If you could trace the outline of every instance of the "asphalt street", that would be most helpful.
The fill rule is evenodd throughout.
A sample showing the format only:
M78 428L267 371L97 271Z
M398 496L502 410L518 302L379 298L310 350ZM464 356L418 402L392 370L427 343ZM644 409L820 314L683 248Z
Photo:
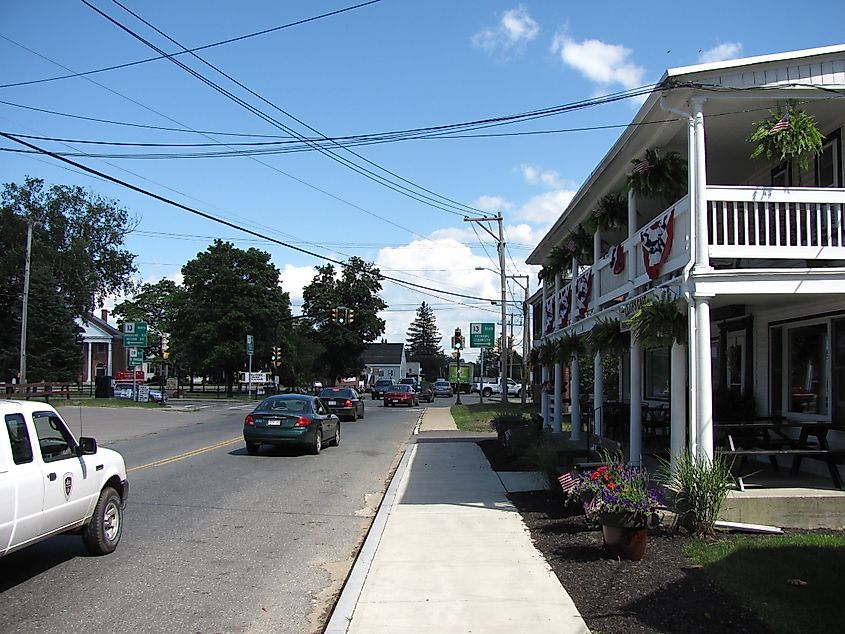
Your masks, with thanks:
M344 423L341 447L324 449L319 456L264 447L258 456L247 456L241 436L242 420L250 405L226 403L152 410L89 408L60 410L74 432L97 437L100 445L119 450L126 459L131 485L122 540L116 552L104 557L88 557L78 536L59 536L0 559L0 632L320 632L388 483L423 408L387 408L367 399L365 419ZM432 406L447 407L454 399L441 399Z

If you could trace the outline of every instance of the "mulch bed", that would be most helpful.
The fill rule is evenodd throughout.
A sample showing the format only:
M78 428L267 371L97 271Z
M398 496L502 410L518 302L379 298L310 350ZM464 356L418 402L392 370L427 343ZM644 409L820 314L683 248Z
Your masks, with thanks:
M578 504L566 505L562 493L555 491L509 493L510 499L518 509L537 549L542 553L572 599L591 631L595 633L651 634L672 632L687 633L720 633L771 634L771 630L731 595L720 589L684 555L683 548L694 540L690 535L663 527L650 529L645 557L638 563L610 558L603 550L601 531L589 527ZM479 443L495 471L522 470L494 440Z

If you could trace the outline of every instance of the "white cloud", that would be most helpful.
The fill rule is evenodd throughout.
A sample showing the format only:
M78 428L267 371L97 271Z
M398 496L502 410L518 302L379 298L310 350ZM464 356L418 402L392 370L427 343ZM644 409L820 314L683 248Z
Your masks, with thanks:
M512 209L514 205L510 202L499 196L481 196L472 203L472 206L483 211L494 212L508 211Z
M557 171L553 170L544 170L537 166L526 164L519 166L522 174L527 183L534 185L544 185L551 188L558 189L571 188L574 184L563 179Z
M472 36L473 45L484 50L489 53L498 53L506 56L510 51L518 49L536 38L539 32L539 24L529 15L525 5L520 5L516 8L508 10L503 13L498 24L493 27L488 27Z
M635 64L631 59L632 51L622 45L610 44L592 38L579 43L567 36L559 33L554 37L551 48L552 52L559 55L565 64L575 69L592 81L605 86L618 84L627 89L642 86L645 69Z
M698 59L700 63L711 63L738 58L741 54L744 46L738 42L725 42L705 51L700 52Z
M537 224L549 225L555 222L564 211L575 194L575 190L561 189L543 193L532 198L516 211L514 218Z
M311 282L316 274L316 272L313 266L294 266L287 263L282 271L281 270L279 275L283 290L289 293L291 303L295 305L301 305L303 298L303 288ZM294 310L293 312L297 313L300 311Z

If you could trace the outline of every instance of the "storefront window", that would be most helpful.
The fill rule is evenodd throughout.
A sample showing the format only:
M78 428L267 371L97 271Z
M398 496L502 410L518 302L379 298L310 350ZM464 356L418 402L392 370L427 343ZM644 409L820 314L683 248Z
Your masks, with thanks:
M658 348L645 351L644 358L645 364L644 397L647 399L653 399L668 400L670 393L670 369L669 348Z
M789 353L788 364L790 381L789 386L789 411L795 413L826 414L828 410L828 402L827 369L828 331L826 323L810 326L790 329L788 333L788 349Z

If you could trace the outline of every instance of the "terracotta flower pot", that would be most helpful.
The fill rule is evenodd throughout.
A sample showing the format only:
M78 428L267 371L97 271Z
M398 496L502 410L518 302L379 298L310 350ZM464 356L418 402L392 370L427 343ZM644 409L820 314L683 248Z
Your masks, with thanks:
M648 527L648 516L631 513L613 513L605 512L600 514L604 547L611 556L633 561L638 561L642 559L647 545Z

